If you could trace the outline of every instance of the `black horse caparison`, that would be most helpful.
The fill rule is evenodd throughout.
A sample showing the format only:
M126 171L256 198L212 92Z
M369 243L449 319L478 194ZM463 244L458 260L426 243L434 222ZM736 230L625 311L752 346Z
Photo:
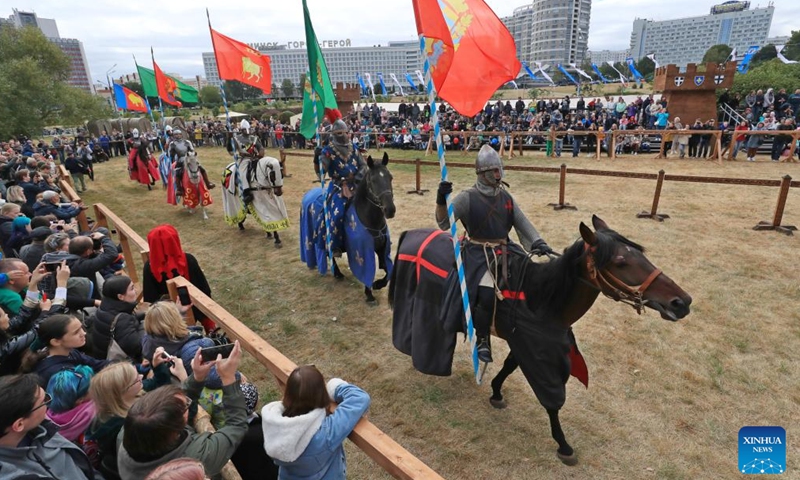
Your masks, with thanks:
M596 232L581 222L579 227L581 238L564 251L563 255L546 263L536 263L527 258L516 259L517 269L509 281L511 290L518 293L517 312L499 309L495 322L497 335L508 342L510 351L501 370L491 383L492 388L491 405L497 408L505 408L506 404L501 391L504 380L519 366L548 414L552 436L558 444L557 457L567 465L577 465L577 457L566 439L559 420L559 411L565 400L565 386L570 374L567 356L570 340L575 345L570 327L586 314L601 293L614 300L631 304L640 314L645 307L655 310L666 320L675 321L689 315L692 298L645 257L643 248L612 230L599 218L593 215L592 222ZM418 235L410 235L411 231L401 234L397 258L416 258L416 263L398 261L395 266L389 291L389 299L395 309L395 325L407 313L397 311L418 301L400 301L403 297L421 299L425 291L441 291L447 274L453 266L450 235L442 232L439 239L422 242L408 239L425 239L433 236L427 231L420 231ZM409 277L400 270L405 268L416 268L417 283L409 286L398 283L396 279ZM425 303L424 315L428 318L438 318L429 298ZM542 377L541 370L553 366L556 373L549 377ZM436 274L419 275L420 267ZM547 355L543 362L533 357ZM449 258L441 252L450 248ZM427 255L425 249L436 248Z

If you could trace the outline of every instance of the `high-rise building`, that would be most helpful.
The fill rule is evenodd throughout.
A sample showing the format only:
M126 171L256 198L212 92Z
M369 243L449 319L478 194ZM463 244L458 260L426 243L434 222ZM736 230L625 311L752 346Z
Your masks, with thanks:
M528 62L538 62L550 64L581 64L586 57L591 9L591 0L533 0L531 4L515 9L512 15L501 19L511 33L517 45L517 53L520 60Z
M419 41L409 41L389 42L387 46L356 47L350 46L351 40L345 40L320 42L330 78L333 83L356 83L356 74L369 73L376 92L381 92L377 73L381 72L388 90L394 83L389 74L394 73L405 89L410 86L404 77L408 72L416 80L415 70L422 70L424 62L419 49ZM305 74L308 67L307 52L303 42L296 41L285 44L269 43L252 43L252 47L269 56L271 60L272 83L280 88L284 80L289 79L298 88L301 76ZM205 76L209 85L220 85L220 81L215 58L213 52L202 53Z
M633 24L630 43L631 56L637 60L649 54L654 53L660 64L675 64L682 67L689 63L700 63L707 49L718 44L724 44L737 49L738 52L744 52L751 46L760 46L765 44L768 36L774 11L774 5L770 2L767 7L750 9L750 1L729 1L722 4L713 6L708 15L660 21L636 19Z
M83 89L94 94L91 75L82 42L76 39L61 38L55 20L40 17L34 12L23 12L15 8L12 15L7 20L2 22L3 25L12 25L18 28L29 26L39 29L51 42L55 44L70 58L71 68L68 81L69 85Z
M598 50L596 51L588 51L587 56L591 62L597 64L598 66L607 62L620 63L624 63L630 55L630 50Z

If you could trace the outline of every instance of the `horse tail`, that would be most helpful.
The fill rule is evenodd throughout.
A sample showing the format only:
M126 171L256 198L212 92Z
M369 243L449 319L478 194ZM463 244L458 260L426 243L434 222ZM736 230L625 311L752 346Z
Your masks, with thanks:
M396 267L400 264L398 264L398 257L400 253L402 244L408 231L403 231L399 237L397 249L396 254L393 260L393 264L396 268L392 268L389 281L388 290L388 300L390 308L393 308L397 272L400 269Z

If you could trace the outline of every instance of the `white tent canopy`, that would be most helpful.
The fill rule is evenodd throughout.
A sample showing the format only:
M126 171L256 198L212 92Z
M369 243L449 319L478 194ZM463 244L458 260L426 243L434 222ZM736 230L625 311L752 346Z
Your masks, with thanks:
M246 117L251 116L248 114L232 111L230 111L228 115L232 118ZM226 118L226 114L221 114L216 117L217 118L222 119Z

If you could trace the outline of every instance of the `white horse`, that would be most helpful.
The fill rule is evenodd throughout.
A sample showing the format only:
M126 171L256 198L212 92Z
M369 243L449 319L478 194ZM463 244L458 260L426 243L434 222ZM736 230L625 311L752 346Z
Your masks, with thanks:
M238 225L240 230L244 230L244 222L248 214L252 214L256 221L266 232L268 238L274 238L275 248L282 248L282 243L278 232L289 227L288 214L282 197L283 177L279 161L272 157L264 157L256 161L249 158L239 158L238 162L233 162L226 166L223 175L223 209L226 222L230 225Z

